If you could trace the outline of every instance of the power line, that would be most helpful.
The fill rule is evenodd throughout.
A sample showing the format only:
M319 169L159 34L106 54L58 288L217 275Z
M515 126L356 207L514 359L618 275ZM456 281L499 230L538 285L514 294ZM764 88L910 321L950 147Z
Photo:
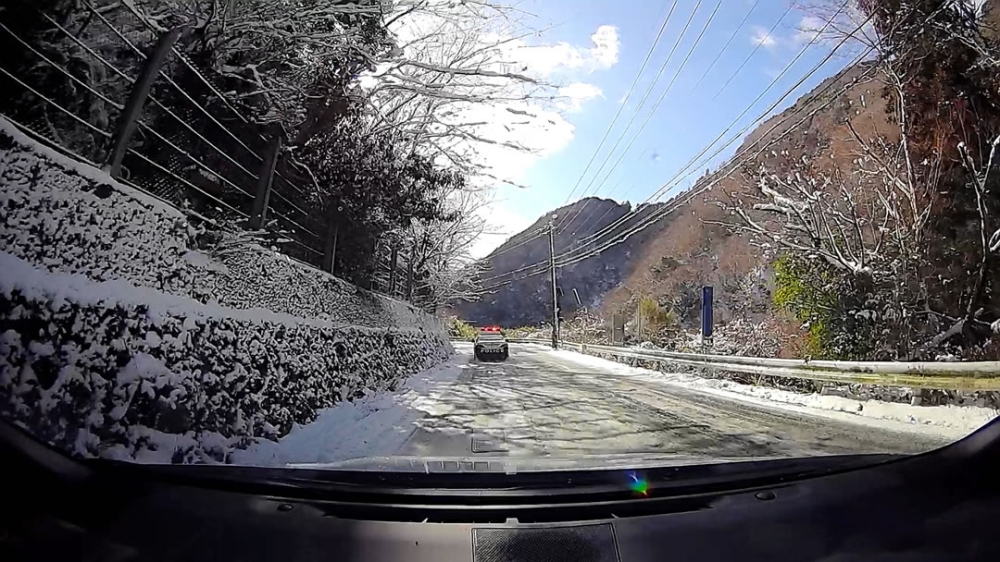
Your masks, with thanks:
M707 152L729 132L777 83L798 61L818 39L818 33L799 52L756 98L707 146L689 162L672 178L642 203L647 203L661 195L667 189L672 186L674 181L699 158ZM818 70L847 39L847 36L832 52L791 89L786 92L782 97L753 122L741 131L740 135L749 129L756 122L762 119L782 101L786 98L806 79ZM625 221L627 216L621 218L600 231L581 240L578 245L586 244L610 231ZM851 0L847 0L840 6L841 11ZM830 22L828 21L821 31L825 31Z
M627 195L632 192L633 189L639 185L639 180L637 179L630 183L629 187L621 194L621 198L623 201L627 201ZM580 232L585 232L587 227L594 221L594 213L591 213L589 218L585 221L577 231ZM600 220L607 216L615 207L610 207L598 218L597 223L599 224ZM618 187L617 184L610 192L614 192ZM618 185L620 185L620 181Z
M689 93L688 98L694 93L715 66L738 35L757 7L760 3L760 0L755 0L740 22L722 48L707 67ZM637 186L638 182L637 180L621 195L622 200L626 200L627 195ZM585 231L587 226L593 221L593 215L580 227L579 231ZM611 210L609 207L597 220L598 224ZM617 190L617 186L608 193L608 197Z
M771 36L780 24L793 8L795 3L790 2L788 7L779 19L769 30L767 34L755 47L742 63L727 80L711 100L714 101L729 85L764 44L765 40ZM843 7L843 5L837 12L838 16ZM829 20L824 28L829 25Z
M724 174L719 173L717 178L700 188L685 194L683 199L661 211L654 211L642 224L638 224L622 234L620 240L610 241L599 248L571 257L557 264L561 267L575 264L601 252L611 246L619 243L690 201L694 197L711 188L729 175L731 171ZM741 158L744 160L730 166L730 170L735 169L744 162L758 156L786 136L797 130L798 126L810 119L838 99L839 95L833 96L758 150L752 157L744 157L757 143L748 147L733 159ZM782 99L788 96L829 60L844 44L851 35L847 34L829 54L795 84L789 90ZM800 111L794 111L766 131L760 138L765 138ZM802 107L816 100L835 84L832 82L811 96ZM861 52L846 68L856 65L873 51L874 47L868 47L865 51ZM751 124L710 156L709 160L741 137ZM841 93L846 92L869 73L860 74L841 90ZM779 100L760 117L755 122L760 120L783 100ZM871 15L859 25L859 29L870 21ZM670 185L666 184L654 196L658 195ZM701 152L706 152L714 142ZM691 166L689 162L681 171ZM933 18L934 12L927 19Z
M487 258L493 258L513 250L544 236L545 232L544 229L540 229L533 232L531 237L518 243L511 247L500 249L488 255Z
M635 233L647 227L689 200L695 196L708 190L730 174L726 173L703 186L688 193L684 201L678 205L674 205L661 212L655 212L645 219L641 225L636 225L618 235L620 239L606 243L600 247L586 252L578 257L574 257L569 260L559 264L560 266L572 264L597 254L611 246L620 243ZM797 88L833 56L846 40L840 42L837 47L833 50L805 76L801 79L789 90L789 94ZM742 136L751 125L737 134L728 142L717 150L708 160L714 157ZM770 142L767 146L758 151L753 157L754 159L764 150L794 130L794 126ZM870 48L858 55L853 64L861 60L874 49ZM829 105L833 100L831 99L825 104L812 112L810 116L815 114L818 110ZM782 124L778 123L766 132L765 136ZM662 192L670 185L668 184L660 188L657 193ZM778 100L768 111L774 108L782 100ZM749 147L742 153L738 157L749 151ZM833 86L832 82L823 91ZM683 179L689 176L693 172L689 172ZM744 158L744 162L750 158ZM799 124L806 120L802 119ZM782 99L788 96L787 93Z
M571 257L558 266L571 265L597 254L611 246L621 243L633 234L651 225L690 201L694 197L711 189L730 174L726 173L712 180L708 184L683 194L683 199L661 211L655 212L645 219L643 223L633 226L631 231L627 231L618 235L623 237L605 244L597 249ZM731 169L736 169L742 164L755 158L782 139L796 130L796 128L833 103L838 98L834 97L812 111L782 133L774 138L758 150L751 156L744 158L743 156L750 152L752 145L736 156L743 159L733 165ZM789 119L790 115L766 131L761 137L766 137ZM739 134L714 153L713 157L740 138ZM830 84L809 101L812 101L827 91L834 84ZM845 91L855 84L860 78L860 76L842 90ZM859 61L870 52L870 50L858 56L855 60ZM691 176L689 172L685 177Z
M738 35L740 31L749 19L751 15L759 4L761 0L756 0L746 14L736 29L716 56L707 67L699 79L692 88L688 95L689 97L695 92L702 82L708 75L734 40Z
M574 232L586 232L586 228L590 225L593 219L594 213L590 213L590 217L577 228ZM624 183L627 176L623 175L615 184L609 193L612 193L618 189ZM632 181L624 193L629 193L638 185L639 181L637 178L636 180ZM602 215L602 218L618 207L617 206L609 206ZM614 201L608 194L608 199ZM641 155L645 156L645 152Z
M490 277L479 279L481 283L494 280L508 275L512 275L526 271L531 269L540 265L544 265L545 261L536 263L521 267L521 268L506 272L497 274Z
M655 211L647 217L617 236L624 236L620 239L606 243L600 247L574 256L570 255L566 260L556 265L562 266L571 265L597 254L611 246L623 241L636 232L647 227L695 196L709 189L729 174L725 175L687 194L683 201L662 211ZM786 92L780 99L775 102L757 118L702 162L709 161L742 137L748 130L762 120L786 98L828 61L841 48L849 37L845 37L830 53L790 88ZM718 137L707 146L665 184L643 203L647 203L660 196L677 182L691 175L691 171L681 178L682 173L693 165L695 161L711 149L740 118L773 86L777 79L775 79L761 95ZM593 235L588 236L589 240L585 240L578 243L578 249L583 244L590 244L638 214L640 205L637 210L627 214ZM833 102L837 98L832 98L774 139L756 153L753 159L769 147L792 132L799 125ZM764 138L794 116L796 112L789 115L771 127L761 138ZM835 84L831 83L812 96L811 102L822 95ZM868 55L873 49L869 47L866 51L862 52L851 64L855 64ZM741 158L751 150L752 146L735 156L735 159ZM819 34L804 48L803 52L811 46L819 35ZM541 262L521 269L523 271L542 264ZM570 249L566 254L571 254L576 250ZM793 61L786 70L795 62Z
M612 121L590 159L564 203L568 203L579 186L613 128L631 95L632 92L661 38L663 33L667 26L677 4L677 0L675 0L661 26L654 40L629 88Z
M789 95L790 95L793 90L798 87L810 76L833 57L834 53L842 47L847 41L851 37L859 30L863 28L870 21L872 16L870 14L853 32L846 34L832 51L818 64L814 67L812 71L796 83L796 85L787 93L781 98L783 99ZM835 18L846 8L850 1L845 1L837 10L832 18L826 22L821 30L813 36L812 40L809 41L809 43L789 65L782 71L782 75L794 64L797 59L802 56L809 47L813 45L826 29L828 27L832 24L834 18ZM681 173L682 172L690 167L694 160L698 158L710 149L712 145L719 141L726 131L733 126L731 124L730 127L723 131L723 135L721 135L717 138L707 147L695 157L692 161L685 165L685 167L681 169ZM874 49L874 47L869 47L869 48L856 57L847 67L853 66L862 60L870 54ZM723 150L737 140L740 137L735 137L718 150L716 150L710 157L702 162L709 161L716 156ZM661 187L654 195L647 199L644 203L647 202L654 197L658 196L663 193L664 190L671 186L670 182ZM739 134L740 135L749 130L752 125L761 119L759 118L742 130ZM777 125L768 130L765 134L769 134L778 126L788 120L786 119L788 118L784 119ZM773 31L777 26L783 20L785 16L783 15L781 19L772 27L771 31ZM628 216L625 216L615 222L621 225L622 219L628 220ZM770 112L778 104L774 104L764 113ZM596 233L587 238L595 238L602 233ZM728 81L720 90L715 97L718 97L718 94L728 85ZM691 175L689 171L681 180L685 179ZM934 12L928 16L927 21L930 21L930 18L934 16ZM673 182L677 178L677 174L669 181ZM821 93L829 89L829 84L828 87L824 88ZM786 131L786 133L782 134L780 138L785 136L789 131ZM758 100L754 100L754 104L759 100L761 96L758 96ZM826 103L821 107L826 107L830 103ZM794 125L797 126L803 122L804 120ZM788 11L787 9L784 15L787 15ZM606 228L602 230L606 231L610 229ZM813 111L812 114L814 115L817 111ZM742 115L742 113L740 117L737 117L737 122ZM917 11L914 8L911 12ZM607 215L607 211L605 214L601 218ZM608 225L613 228L614 225ZM778 103L782 102L778 99ZM782 77L780 74L778 78ZM672 184L676 186L676 183ZM633 216L636 213L632 213ZM854 81L856 84L857 80ZM775 78L775 83L777 80ZM749 106L747 109L749 110ZM940 10L941 8L937 9Z
M655 211L632 228L636 228L635 232L624 232L625 237L607 244L596 251L598 253L611 246L620 243L636 232L645 228L688 202L694 197L713 187L729 174L726 174L706 185L685 194L683 198L669 208L657 215ZM837 96L833 96L759 149L751 157L743 157L753 149L754 144L738 154L734 158L743 160L733 165L734 169L745 162L757 157L766 150L796 130L796 128L836 101ZM569 256L556 266L563 266L572 265L596 255L593 250L574 256ZM539 262L517 270L524 271L534 267L538 270L527 274L521 279L548 271L545 262ZM785 117L762 134L760 138L765 138L799 112L796 112ZM825 94L835 84L831 83L812 96L803 106ZM709 159L713 157L740 138L741 131L728 142L717 150ZM858 82L865 75L859 75L849 84L843 88L842 92L847 90ZM859 62L873 50L870 48L858 56L851 64ZM496 287L507 285L518 279L514 279L497 285ZM637 211L630 214L629 217L636 216Z
M721 7L722 1L720 0L699 34L694 43L687 53L681 64L662 93L646 116L638 129L633 134L629 142L593 193L596 194L615 170L632 147L637 139L658 109L688 62L707 31L711 23ZM624 130L612 150L605 159L600 168L585 189L585 193L598 177L625 134ZM587 206L586 202L567 225L567 229Z
M641 110L643 106L659 80L661 75L683 39L695 16L701 6L701 1L699 0L684 26L673 47L661 66L659 72L656 73L656 77L646 90L646 94L642 98L628 122L625 126L614 145L605 157L600 167L583 190L584 194L587 192L604 170L604 167L608 165L608 161L618 148L630 128ZM632 134L632 138L629 142L625 149L618 157L608 174L600 184L598 190L603 186L607 179L615 169L622 159L632 146L649 121L652 116L660 106L660 104L670 91L676 81L678 76L683 72L685 67L697 48L708 29L722 5L722 0L719 0L719 3L715 5L715 9L709 17L701 31L684 58L677 70L672 77L658 100L637 131ZM583 205L579 208L574 216L568 221L564 222L560 221L560 225L564 224L566 225L559 230L562 231L570 227L573 223L587 207L590 201L584 201ZM593 191L596 195L597 190Z
M500 287L508 285L516 281L537 275L548 271L548 260L543 261L524 268L482 280L479 283L496 279L505 275L513 275L524 271L533 270L521 276L513 278L485 287L479 290L486 291L493 290Z

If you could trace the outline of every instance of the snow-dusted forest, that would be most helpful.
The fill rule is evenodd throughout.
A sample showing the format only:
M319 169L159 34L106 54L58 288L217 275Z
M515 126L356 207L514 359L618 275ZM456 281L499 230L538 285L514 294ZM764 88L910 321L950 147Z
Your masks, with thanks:
M42 2L13 1L2 7L0 42L7 56L2 114L72 154L101 166L110 158L128 100L154 48L168 35L173 40L128 142L120 177L225 228L246 228L261 167L272 144L280 143L264 242L360 285L402 296L430 310L469 290L470 248L487 227L482 210L492 197L490 187L513 179L494 168L497 153L530 153L540 148L516 142L522 127L555 127L566 123L554 118L567 102L560 89L524 63L532 54L526 39L535 33L518 10L492 1L408 0L367 0L349 3L295 0L289 2L196 0L192 1L46 0Z

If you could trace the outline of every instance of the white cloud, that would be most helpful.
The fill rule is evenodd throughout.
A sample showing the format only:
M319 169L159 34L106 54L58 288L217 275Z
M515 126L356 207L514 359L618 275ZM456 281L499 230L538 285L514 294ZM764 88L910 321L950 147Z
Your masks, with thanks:
M616 26L602 25L590 36L592 46L588 47L575 46L565 42L560 42L549 45L529 45L523 41L516 41L511 43L513 59L529 71L545 76L572 71L592 72L596 70L607 69L615 65L619 59L620 43Z
M566 147L573 138L575 128L554 109L546 109L521 100L501 103L485 104L465 104L461 106L453 106L454 114L452 118L457 122L482 123L474 128L476 135L493 142L466 143L463 149L475 154L475 159L482 163L484 174L515 183L521 184L526 170L539 159L555 153ZM519 151L518 146L526 148Z
M617 63L619 59L620 42L618 37L617 28L610 25L601 25L590 38L595 46L591 50L591 55L601 68L609 68Z
M581 110L584 102L603 96L602 90L593 84L576 82L558 89L558 95L566 99L561 100L560 104L560 108L570 112L577 112Z
M811 42L817 37L827 24L827 22L821 18L814 16L807 15L802 18L798 24L796 33L794 38L796 42L802 44Z
M755 46L762 46L769 49L773 48L777 45L777 41L774 36L771 35L767 29L761 26L752 26L753 33L750 39L751 44Z

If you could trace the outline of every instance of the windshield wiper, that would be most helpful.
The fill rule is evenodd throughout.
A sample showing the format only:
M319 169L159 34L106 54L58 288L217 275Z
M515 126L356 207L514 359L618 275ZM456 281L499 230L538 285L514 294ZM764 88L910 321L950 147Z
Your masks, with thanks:
M870 454L866 455L832 456L733 462L639 469L615 468L604 470L565 470L546 472L521 472L513 474L480 472L462 473L382 472L205 465L137 465L112 461L89 461L115 471L134 474L140 472L173 483L206 487L291 495L299 497L353 497L375 499L430 497L458 499L467 498L518 499L544 497L616 496L634 491L633 482L636 477L642 478L649 490L658 494L687 494L771 485L874 465L899 459L907 455Z

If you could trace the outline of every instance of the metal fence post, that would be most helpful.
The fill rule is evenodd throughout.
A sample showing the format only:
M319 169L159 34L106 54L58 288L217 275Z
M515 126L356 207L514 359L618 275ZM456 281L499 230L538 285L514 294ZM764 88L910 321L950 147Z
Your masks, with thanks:
M394 297L396 290L396 270L398 262L398 246L393 246L391 250L390 261L389 284L388 293Z
M137 122L152 86L164 62L169 51L180 35L182 29L178 27L171 30L160 36L151 53L148 55L138 78L132 85L126 105L121 113L116 127L111 150L102 169L114 178L119 177L123 160L127 150L129 141L137 126Z
M335 260L339 229L340 216L339 213L340 209L339 207L329 221L327 229L324 251L322 266L322 270L335 275Z
M266 218L273 181L274 174L280 149L281 141L280 136L275 136L269 143L260 171L257 187L249 224L251 230L260 230L266 222Z
M412 302L413 293L414 271L414 265L415 247L411 247L407 262L406 296L407 301Z
M378 290L377 276L379 267L378 257L379 251L379 241L377 237L373 240L371 248L372 266L367 281L367 289L374 291Z

